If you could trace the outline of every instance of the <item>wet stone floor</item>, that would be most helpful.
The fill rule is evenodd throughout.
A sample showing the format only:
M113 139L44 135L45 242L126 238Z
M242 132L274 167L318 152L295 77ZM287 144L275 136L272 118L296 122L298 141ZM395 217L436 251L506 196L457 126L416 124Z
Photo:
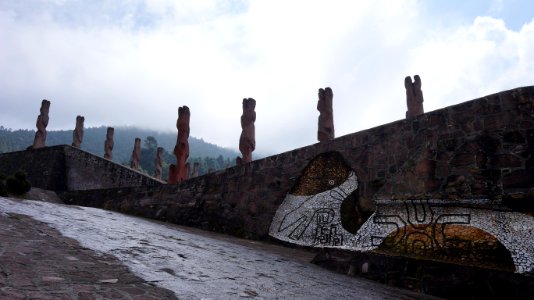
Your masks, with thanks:
M304 251L239 239L189 228L129 216L104 210L36 201L0 198L0 299L247 299L420 299L429 297L362 279L337 274L308 263L313 255Z

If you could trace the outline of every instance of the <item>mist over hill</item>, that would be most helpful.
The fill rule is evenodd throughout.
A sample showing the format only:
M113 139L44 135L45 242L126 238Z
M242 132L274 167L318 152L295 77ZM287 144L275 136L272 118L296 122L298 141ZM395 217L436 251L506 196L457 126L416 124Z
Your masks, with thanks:
M164 177L166 173L166 165L176 162L172 152L176 143L177 133L166 133L133 127L115 127L114 138L113 161L123 164L129 163L134 144L135 137L139 137L142 141L142 147L141 168L151 175L154 169L153 163L157 147L164 147ZM240 155L239 151L221 147L198 138L189 136L190 153L188 162L192 164L197 161L200 165L200 174L204 174L210 170L216 170L235 165L235 158ZM23 150L32 145L36 130L13 130L0 126L0 153ZM99 156L103 157L107 126L84 128L84 136L81 149ZM47 131L46 145L50 146L66 144L70 145L72 141L72 130Z

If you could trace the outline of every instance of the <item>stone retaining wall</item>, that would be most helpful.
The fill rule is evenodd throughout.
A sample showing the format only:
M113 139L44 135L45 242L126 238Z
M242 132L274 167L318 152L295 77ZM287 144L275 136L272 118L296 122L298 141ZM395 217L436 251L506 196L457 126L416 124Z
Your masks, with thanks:
M317 185L340 184L336 169L328 165L332 153L340 154L347 167L357 175L358 187L351 204L345 206L359 211L361 219L353 222L356 229L375 211L374 199L442 199L447 202L456 199L476 199L503 200L510 207L528 213L533 211L534 151L534 87L530 86L499 93L424 114L417 117L399 121L340 137L330 141L305 147L189 180L176 185L130 189L95 190L90 192L70 192L63 195L69 203L111 208L121 211L245 237L263 239L267 238L272 220L280 205L298 182L310 182ZM327 155L316 167L305 169L320 155ZM312 171L304 174L304 169Z
M164 182L137 171L84 151L67 145L54 146L0 154L0 172L8 176L19 170L26 172L28 179L34 187L56 191L97 189L133 186L154 186L163 184Z

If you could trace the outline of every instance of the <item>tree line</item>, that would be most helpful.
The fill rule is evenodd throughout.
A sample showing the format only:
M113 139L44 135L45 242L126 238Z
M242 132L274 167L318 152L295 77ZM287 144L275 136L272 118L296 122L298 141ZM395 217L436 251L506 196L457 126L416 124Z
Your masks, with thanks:
M113 157L113 161L125 165L129 165L135 138L139 137L143 140L141 152L140 164L141 170L150 175L154 174L157 147L163 147L163 178L166 179L168 175L168 164L175 164L176 160L172 152L176 143L177 134L137 128L133 127L115 127ZM189 137L190 155L189 160L191 171L195 162L199 163L199 175L205 174L210 170L218 170L235 165L235 158L241 154L232 149L224 148L194 137ZM24 150L33 144L35 130L18 129L14 130L0 126L0 153ZM104 156L104 144L107 126L85 128L81 149L99 156ZM72 144L72 130L56 130L47 132L46 146L50 146L68 144Z

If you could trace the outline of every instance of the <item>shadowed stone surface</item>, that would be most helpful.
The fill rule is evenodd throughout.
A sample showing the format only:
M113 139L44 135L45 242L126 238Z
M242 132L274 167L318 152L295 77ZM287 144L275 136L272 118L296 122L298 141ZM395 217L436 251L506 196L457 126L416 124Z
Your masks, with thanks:
M247 163L252 161L252 153L255 149L256 144L255 137L255 128L254 123L256 119L256 114L255 110L256 102L253 98L245 98L242 103L243 109L243 113L241 117L241 122L242 132L240 136L239 145L239 149L242 154L242 159L237 159L236 163L239 164Z
M20 170L25 172L33 187L57 191L74 190L85 190L132 186L147 186L164 184L164 181L158 180L146 174L121 165L112 161L68 145L60 145L0 154L0 174L12 174Z
M34 149L45 147L47 134L46 130L49 120L49 115L50 101L44 99L41 104L40 113L37 119L36 123L37 131L36 130L33 146Z
M182 181L188 179L188 169L186 166L186 162L189 156L189 145L188 141L190 130L190 111L188 107L184 105L183 107L179 107L178 112L178 119L176 124L178 131L177 143L176 144L173 152L176 158L176 164L173 169L169 168L169 178L168 183L171 184L177 183Z
M84 117L82 116L77 116L76 119L76 124L75 128L73 132L73 141L72 145L73 147L80 148L82 141L83 143L84 127Z
M162 173L163 155L163 149L162 147L158 147L157 150L155 162L155 172L154 177L158 179L162 179Z
M335 139L335 134L333 116L333 93L330 87L328 87L324 89L319 89L318 94L319 99L318 100L317 109L320 113L318 120L318 132L317 137L319 142Z
M139 169L139 164L141 153L141 139L139 138L135 138L134 146L131 157L130 166L132 168L136 170Z
M105 150L104 158L111 160L112 160L112 153L114 145L114 139L113 141L114 135L114 129L113 127L109 127L107 128L106 139L104 145L104 152Z
M407 105L408 109L406 113L406 118L409 118L424 114L423 104L424 100L423 95L421 88L422 84L419 75L415 75L413 84L411 78L412 77L408 76L405 79L405 84L407 99Z

